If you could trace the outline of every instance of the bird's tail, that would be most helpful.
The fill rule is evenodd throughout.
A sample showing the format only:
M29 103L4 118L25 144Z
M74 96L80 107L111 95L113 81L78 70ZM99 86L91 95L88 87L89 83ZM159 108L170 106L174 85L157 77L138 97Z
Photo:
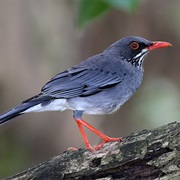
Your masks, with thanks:
M45 98L39 98L39 95L38 95L36 96L35 96L25 101L11 109L7 111L0 115L0 125L5 123L13 118L17 117L17 116L21 115L28 109L34 106L42 103L44 99Z

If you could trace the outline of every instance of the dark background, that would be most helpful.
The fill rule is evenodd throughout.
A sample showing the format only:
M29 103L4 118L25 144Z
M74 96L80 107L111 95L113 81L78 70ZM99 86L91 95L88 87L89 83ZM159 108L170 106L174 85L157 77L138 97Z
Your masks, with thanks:
M131 100L124 105L120 110L111 115L99 116L83 116L88 122L111 137L127 136L132 132L155 127L174 121L179 121L180 111L180 34L180 0L141 0L137 9L132 13L116 9L112 9L81 30L76 25L76 19L78 11L78 0L46 0L0 1L0 2L0 111L2 112L16 105L22 101L40 92L41 87L53 76L60 72L78 63L88 57L100 52L115 41L125 36L136 35L141 36L150 40L159 40L171 42L173 45L172 47L151 52L144 63L145 73L143 84ZM8 176L26 169L64 151L71 146L78 148L85 147L77 127L72 117L72 111L66 111L64 112L48 112L29 114L23 115L0 127L0 178ZM95 145L100 141L97 137L88 132L92 144Z

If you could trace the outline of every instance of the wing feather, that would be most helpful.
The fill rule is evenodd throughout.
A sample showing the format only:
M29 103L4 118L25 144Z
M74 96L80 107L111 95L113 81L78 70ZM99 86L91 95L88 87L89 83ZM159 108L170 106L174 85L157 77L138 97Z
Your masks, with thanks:
M71 98L81 96L87 96L98 93L98 92L103 91L108 88L112 87L121 82L122 80L118 75L117 73L113 73L106 71L98 69L90 69L84 68L80 67L82 68L72 68L65 71L57 75L53 78L46 84L44 86L42 89L42 93L58 98Z

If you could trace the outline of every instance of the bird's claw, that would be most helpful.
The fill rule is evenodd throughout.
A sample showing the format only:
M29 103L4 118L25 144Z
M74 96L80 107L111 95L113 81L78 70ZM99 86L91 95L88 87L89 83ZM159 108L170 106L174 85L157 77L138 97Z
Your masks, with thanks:
M105 143L110 142L120 141L122 139L120 138L110 138L108 137L107 139L103 140L103 142L98 145L93 147L93 149L98 150L102 147Z

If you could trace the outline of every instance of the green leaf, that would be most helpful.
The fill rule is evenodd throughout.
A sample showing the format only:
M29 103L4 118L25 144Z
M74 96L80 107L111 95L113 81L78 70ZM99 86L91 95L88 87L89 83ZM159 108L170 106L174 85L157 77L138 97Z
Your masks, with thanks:
M138 0L104 0L104 1L113 7L125 10L131 12L135 10L136 10L136 9L138 5Z
M79 27L83 27L90 21L96 18L104 13L109 9L110 9L111 5L112 4L109 4L103 0L80 0L79 9L79 13L77 21Z
M104 13L108 10L112 8L116 8L130 12L136 10L139 1L137 0L80 0L79 3L79 12L77 20L77 26L81 28L88 24L89 22L95 19Z

